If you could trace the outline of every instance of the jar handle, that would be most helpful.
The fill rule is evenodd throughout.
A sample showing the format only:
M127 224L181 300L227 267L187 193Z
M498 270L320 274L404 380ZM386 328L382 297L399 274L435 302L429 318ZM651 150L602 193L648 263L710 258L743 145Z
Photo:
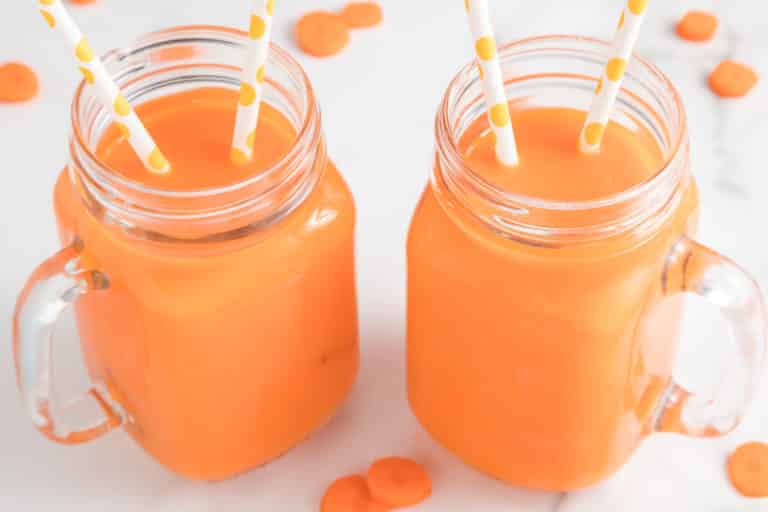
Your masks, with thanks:
M18 299L13 320L13 340L15 361L18 383L24 404L36 427L51 440L66 444L86 442L102 435L122 424L124 416L122 409L110 396L104 387L94 382L88 392L75 401L60 404L55 399L56 395L52 372L52 344L55 325L63 312L80 297L95 290L106 290L109 285L107 277L98 271L83 269L81 265L83 244L77 239L72 245L64 249L40 265L31 275ZM85 405L95 409L96 417L89 421L83 418Z
M699 437L723 436L733 430L740 422L757 390L763 371L767 331L765 309L760 289L756 283L744 270L728 259L691 239L685 238L677 243L669 255L663 278L664 290L667 295L682 293L694 293L719 308L729 324L742 365L730 368L723 368L723 380L713 396L703 396L690 392L673 381L661 398L654 424L657 431L670 432Z

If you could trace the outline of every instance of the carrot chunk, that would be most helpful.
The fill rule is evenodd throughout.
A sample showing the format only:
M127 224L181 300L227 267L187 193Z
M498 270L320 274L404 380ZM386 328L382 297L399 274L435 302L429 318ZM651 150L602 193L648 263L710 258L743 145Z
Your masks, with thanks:
M345 24L351 28L366 28L375 26L381 23L383 18L383 14L381 6L374 2L351 2L343 9L339 15Z
M0 102L20 102L27 101L33 98L38 94L39 88L38 79L36 73L29 67L23 63L13 62L0 65Z
M365 479L359 475L354 475L341 478L332 483L327 490L321 503L320 512L389 512L390 508L373 500L370 493Z
M374 500L393 507L404 507L417 504L425 500L431 493L432 486L430 478L423 466L411 460L399 457L388 457L374 462L368 472L367 477L369 490Z
M759 78L756 72L749 67L740 63L730 60L725 60L718 65L710 75L709 80L709 85L713 92L722 97L729 98L744 97L757 83Z
M687 12L681 20L677 23L676 31L679 37L688 41L699 42L709 41L713 38L719 23L716 16L708 12L695 10Z
M743 495L747 497L768 497L768 444L753 442L742 445L729 456L727 466L730 479L734 487Z
M339 16L325 11L313 11L302 16L295 25L295 35L299 48L307 54L318 57L327 57L337 54L347 46L349 41L349 29Z

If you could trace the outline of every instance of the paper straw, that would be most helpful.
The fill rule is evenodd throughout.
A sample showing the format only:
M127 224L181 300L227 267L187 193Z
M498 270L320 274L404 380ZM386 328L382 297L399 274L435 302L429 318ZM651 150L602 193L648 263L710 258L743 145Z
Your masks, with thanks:
M240 97L237 112L231 154L231 160L238 165L242 165L250 161L253 155L255 136L265 79L265 69L268 57L274 7L274 0L254 0L251 13L249 34L250 40L248 53L241 80Z
M117 125L148 170L158 174L166 174L170 169L169 164L105 68L100 58L95 55L87 40L59 0L39 0L41 7L40 12L50 27L59 30L73 49L79 68L87 84L95 86L96 93L103 105L110 108Z
M599 152L603 137L622 83L627 65L639 36L641 26L645 16L648 0L628 0L626 8L622 12L617 31L610 50L610 57L596 88L593 102L580 136L580 147L582 152L592 153Z
M475 44L475 49L478 60L478 68L482 81L490 125L495 135L495 150L498 161L507 166L516 166L518 162L518 156L501 69L489 14L487 0L465 0L465 5L468 15L470 27Z

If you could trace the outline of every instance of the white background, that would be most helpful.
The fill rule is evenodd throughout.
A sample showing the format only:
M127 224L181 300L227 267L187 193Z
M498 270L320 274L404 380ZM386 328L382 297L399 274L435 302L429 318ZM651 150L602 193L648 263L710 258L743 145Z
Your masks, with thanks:
M619 475L598 487L566 497L511 488L468 469L427 438L407 409L403 370L405 236L409 218L430 169L433 118L439 98L453 73L472 56L462 0L384 0L385 22L382 27L353 33L351 46L337 58L318 60L299 55L319 94L330 153L350 183L358 204L359 280L363 360L360 377L351 398L332 423L283 458L239 478L220 484L189 483L156 465L120 431L87 446L58 447L37 434L25 416L16 393L10 350L10 319L16 294L35 264L57 249L50 198L56 176L64 163L69 99L80 77L60 39L41 20L34 0L3 1L0 11L0 60L25 60L40 72L41 98L25 105L0 105L0 333L7 341L0 355L0 511L238 511L314 511L326 485L340 474L363 471L373 458L398 453L424 461L434 478L434 496L417 511L568 511L676 511L719 512L768 510L768 501L743 500L727 485L723 459L741 441L768 438L768 397L764 393L742 428L724 440L700 441L671 436L653 436ZM763 72L768 72L768 14L763 0L727 0L704 2L653 0L639 49L665 70L682 91L691 120L695 172L702 189L702 240L741 262L768 288L768 247L766 243L766 144L768 140L768 96L765 83L747 100L723 102L706 90L706 74L720 59L733 54L746 59ZM128 43L138 34L173 25L200 23L246 26L249 0L100 0L96 5L71 9L98 52ZM611 38L618 16L621 0L492 0L499 40L548 33L579 33ZM720 358L714 349L723 339L723 326L709 308L696 306L690 314L681 363L682 376L692 385L706 385ZM686 8L698 5L717 9L726 24L713 44L693 45L678 41L672 33L673 22ZM341 7L338 0L277 0L275 40L298 54L292 40L292 23L305 9ZM64 374L78 371L77 354L63 346ZM63 338L73 341L70 328Z

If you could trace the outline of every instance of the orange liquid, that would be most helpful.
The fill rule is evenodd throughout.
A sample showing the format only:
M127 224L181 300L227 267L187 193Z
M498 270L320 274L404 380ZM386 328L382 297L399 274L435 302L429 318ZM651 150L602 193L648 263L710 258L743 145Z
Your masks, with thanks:
M549 247L503 238L437 196L431 185L427 188L414 215L408 241L408 370L409 398L415 414L434 437L468 463L496 477L517 485L548 490L568 490L591 485L610 475L622 466L650 429L653 411L672 373L679 333L682 302L663 298L662 279L666 257L682 235L694 232L698 202L695 186L691 181L679 206L650 236L637 233L597 242ZM584 155L578 152L578 137L585 113L564 109L531 109L512 113L522 165L510 170L497 165L485 118L474 123L459 141L468 164L487 181L514 193L556 200L594 199L617 193L651 177L664 166L661 152L648 133L610 124L600 155Z
M499 165L495 157L493 132L488 129L487 123L477 122L462 136L461 145L467 164L489 182L506 191L543 199L561 201L587 201L616 194L648 179L663 166L663 155L647 131L634 132L615 124L605 133L600 153L593 155L583 155L573 141L584 121L584 113L572 109L542 108L512 111L521 164L512 170Z
M358 361L357 319L353 253L354 207L350 192L335 167L329 163L320 181L304 202L291 214L257 236L233 243L212 241L203 251L167 242L142 242L95 218L84 205L65 173L61 174L55 192L55 207L64 244L76 237L84 242L84 260L108 276L109 289L87 294L76 306L78 327L87 364L94 379L102 381L133 419L125 428L157 461L190 478L216 480L228 477L278 457L327 420L347 395L355 377ZM297 136L292 124L275 109L263 104L256 138L257 156L249 166L235 167L228 160L238 94L233 90L205 88L166 96L138 106L138 112L174 167L168 176L150 175L143 167L115 126L109 128L99 143L97 154L108 166L125 177L167 190L193 190L229 184L254 176L286 154Z

